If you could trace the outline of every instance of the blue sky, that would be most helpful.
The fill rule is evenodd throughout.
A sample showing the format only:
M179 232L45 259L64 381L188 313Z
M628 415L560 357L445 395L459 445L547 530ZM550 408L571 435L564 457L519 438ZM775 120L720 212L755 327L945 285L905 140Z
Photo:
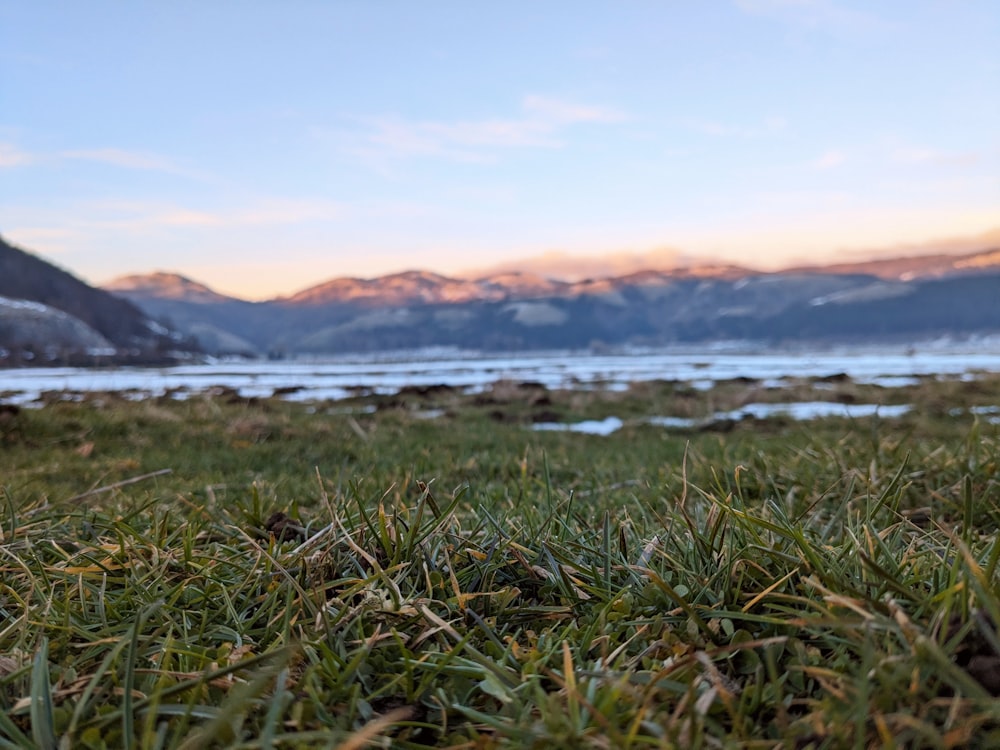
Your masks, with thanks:
M127 273L174 269L224 291L253 298L290 293L337 275L370 276L418 267L453 274L503 267L565 272L721 260L766 268L855 257L896 248L965 247L1000 238L1000 2L947 0L708 0L704 2L222 2L0 2L0 234L96 283Z

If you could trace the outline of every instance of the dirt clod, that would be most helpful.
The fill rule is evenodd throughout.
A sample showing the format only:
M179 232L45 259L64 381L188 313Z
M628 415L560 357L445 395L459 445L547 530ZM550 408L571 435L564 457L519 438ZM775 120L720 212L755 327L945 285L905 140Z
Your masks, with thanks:
M997 627L988 613L978 610L972 613L971 627L955 648L953 655L955 663L962 668L993 696L1000 696L1000 656L991 644L997 640ZM953 637L963 627L960 618L953 618L948 627L949 636Z
M304 541L306 537L306 532L304 527L281 511L276 511L270 515L264 525L265 531L274 536L275 540L279 542L288 541Z

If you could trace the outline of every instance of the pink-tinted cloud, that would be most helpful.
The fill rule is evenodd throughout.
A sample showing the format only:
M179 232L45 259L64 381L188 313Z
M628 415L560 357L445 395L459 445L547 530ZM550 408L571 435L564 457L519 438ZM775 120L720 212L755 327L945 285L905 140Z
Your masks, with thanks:
M980 233L958 236L943 236L933 239L916 242L904 242L875 247L857 247L840 250L841 253L852 259L875 259L936 254L962 254L1000 247L1000 227Z
M797 27L828 32L853 34L866 33L886 28L888 24L869 9L857 10L834 0L736 0L736 6L747 13L771 18Z
M606 124L626 120L624 113L609 108L532 95L525 97L521 104L521 112L518 116L454 121L418 121L386 116L366 120L370 129L357 152L370 152L385 157L403 157L436 156L465 161L491 161L498 150L518 148L561 148L565 143L563 136L566 129L579 124Z
M722 137L753 138L775 135L787 129L788 123L784 117L778 116L771 116L757 123L749 124L730 122L723 122L693 118L686 118L681 122L689 129L709 136Z
M132 169L142 169L164 171L172 171L176 169L171 161L161 156L115 148L98 148L63 151L61 155L65 158L99 162Z
M575 255L562 251L551 251L538 255L500 263L488 267L463 271L461 275L465 277L476 277L493 274L515 272L531 273L549 278L574 281L590 278L604 278L620 276L643 270L666 270L690 265L692 259L679 250L667 246L646 251L620 251L597 255Z
M31 163L34 159L33 155L20 149L13 144L0 142L0 168L9 168L21 166Z
M66 150L56 154L56 158L92 162L127 169L153 171L198 180L212 180L211 176L199 171L182 166L173 159L154 153L110 147Z
M902 147L894 149L891 155L892 161L902 164L919 165L932 165L961 167L974 166L982 160L982 154L972 151L950 151L919 147Z
M568 125L580 123L604 123L619 122L626 119L625 115L619 111L604 107L580 104L543 96L531 95L523 99L522 106L526 113L552 125Z
M847 160L847 154L841 150L829 150L817 158L810 162L810 166L822 170L827 170L836 168L843 165Z

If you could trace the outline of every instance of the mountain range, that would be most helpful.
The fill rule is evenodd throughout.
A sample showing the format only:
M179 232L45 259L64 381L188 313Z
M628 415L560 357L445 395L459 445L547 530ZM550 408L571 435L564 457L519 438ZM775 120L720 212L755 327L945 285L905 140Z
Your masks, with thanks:
M701 265L569 282L526 272L509 271L468 279L415 270L373 278L334 278L291 295L253 302L222 294L181 274L161 272L123 277L95 289L70 273L0 239L0 366L22 364L166 363L188 360L205 354L281 357L444 347L489 351L688 345L738 340L753 341L763 347L831 343L907 343L935 337L959 338L1000 334L1000 248L958 255L942 254L793 268L770 273L732 265Z
M425 271L411 271L372 278L334 278L288 296L257 302L226 296L181 275L163 272L118 278L103 288L131 301L162 324L174 326L213 354L286 355L376 351L443 346L482 350L597 348L630 345L694 345L733 340L753 340L769 347L793 343L908 341L941 336L959 337L1000 333L1000 248L959 255L942 254L795 268L769 273L732 265L702 265L569 282L524 272L508 272L471 279L455 278Z

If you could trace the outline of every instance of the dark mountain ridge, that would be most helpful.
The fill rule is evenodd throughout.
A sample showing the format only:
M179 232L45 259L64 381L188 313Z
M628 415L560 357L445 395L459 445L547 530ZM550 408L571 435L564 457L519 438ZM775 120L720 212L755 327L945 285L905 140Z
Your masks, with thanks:
M0 238L0 296L8 301L0 307L0 347L9 353L5 360L25 355L32 363L91 362L96 359L122 361L173 361L181 352L197 352L197 345L176 333L171 333L130 301L89 285L67 272L30 253L16 247Z

